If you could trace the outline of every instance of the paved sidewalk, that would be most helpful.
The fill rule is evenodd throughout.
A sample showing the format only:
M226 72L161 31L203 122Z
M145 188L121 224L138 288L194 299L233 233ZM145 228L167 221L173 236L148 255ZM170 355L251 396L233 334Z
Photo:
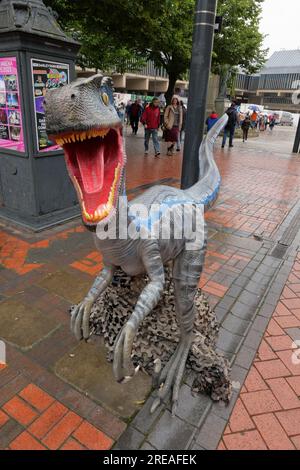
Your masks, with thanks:
M218 449L241 450L261 449L280 450L300 449L300 252L299 252L279 301L268 326L256 357L247 377L220 444Z
M181 404L176 418L171 419L169 409L161 409L150 419L147 413L151 396L142 409L140 403L151 393L149 380L141 374L128 390L113 382L110 365L106 363L103 345L96 341L79 345L69 332L69 307L81 300L101 268L101 255L96 252L90 235L78 221L35 235L2 225L0 231L0 332L7 345L7 366L0 369L0 449L13 448L57 448L108 449L114 446L119 449L156 448L160 449L217 448L240 390L235 391L234 399L229 408L213 407L207 397L190 397L190 377L183 387ZM233 379L242 385L275 307L270 307L280 295L286 280L280 270L288 275L295 256L288 251L281 257L273 251L277 241L285 236L289 247L295 234L285 235L289 226L294 227L296 221L300 191L300 161L288 153L292 140L292 130L278 129L273 135L266 134L246 144L236 141L234 149L222 151L217 143L217 159L223 178L221 195L215 208L207 214L209 223L209 246L201 285L222 324L218 347L233 361ZM137 195L149 186L160 183L179 185L181 166L181 154L154 160L153 156L143 157L143 141L141 136L127 138L128 161L127 184L130 197ZM282 324L280 337L289 334ZM231 432L236 436L239 430L228 428L227 435ZM267 290L275 283L275 296ZM263 313L257 316L259 307Z

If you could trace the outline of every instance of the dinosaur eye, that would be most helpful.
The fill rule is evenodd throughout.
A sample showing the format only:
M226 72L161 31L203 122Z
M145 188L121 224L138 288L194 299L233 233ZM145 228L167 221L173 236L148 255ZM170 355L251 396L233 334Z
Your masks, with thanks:
M106 93L102 93L102 99L105 105L108 106L109 104L109 98L107 94Z

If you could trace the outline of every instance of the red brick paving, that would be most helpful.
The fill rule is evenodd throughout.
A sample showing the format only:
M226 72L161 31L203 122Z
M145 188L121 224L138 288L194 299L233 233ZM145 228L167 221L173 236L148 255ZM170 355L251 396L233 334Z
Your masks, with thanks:
M125 424L109 412L59 380L52 372L50 367L58 358L46 343L46 347L25 354L10 347L8 365L0 365L0 432L8 425L12 430L4 441L3 448L20 449L36 449L47 448L68 450L77 449L109 449L125 428ZM296 448L300 448L300 433L297 426L297 420L292 415L296 401L300 395L300 384L298 370L291 362L286 329L300 324L300 259L298 258L278 306L252 368L219 448L275 448L278 439ZM95 250L92 238L79 223L73 223L36 235L4 228L0 232L0 301L17 297L47 314L53 315L61 325L68 325L69 319L66 313L70 305L68 299L41 288L38 284L45 277L62 269L76 275L77 279L90 283L102 266L101 255ZM229 229L239 237L239 231L250 238L255 232L270 238L289 212L300 194L300 168L297 160L266 149L264 156L240 147L229 152L217 150L217 162L223 178L222 190L217 205L206 216L215 229ZM229 238L227 242L210 239L201 286L213 306L225 295L234 279L239 276L255 254L255 250L244 249ZM128 177L127 186L129 190L169 177L179 180L181 168L181 155L157 160L142 157L143 139L128 139ZM56 354L65 354L64 346L61 341L55 347ZM267 439L265 432L269 422L273 424L273 433ZM63 330L62 334L68 345L74 343ZM42 361L47 356L49 369Z
M299 320L295 314L295 309L300 303L300 293L298 276L299 270L300 252L299 252L285 288L268 327L257 357L251 368L229 421L230 433L224 433L222 440L219 445L219 450L252 450L256 449L285 450L300 449L300 343L295 344L289 333L288 328L299 326ZM248 432L252 425L253 430Z
M19 392L19 394L7 402L3 404L0 414L0 430L10 420L16 420L23 426L24 430L14 439L9 444L9 448L13 450L55 450L59 449L64 450L103 450L111 448L114 441L101 431L73 411L68 411L68 409L48 394L33 384L30 384ZM36 400L41 397L41 401Z

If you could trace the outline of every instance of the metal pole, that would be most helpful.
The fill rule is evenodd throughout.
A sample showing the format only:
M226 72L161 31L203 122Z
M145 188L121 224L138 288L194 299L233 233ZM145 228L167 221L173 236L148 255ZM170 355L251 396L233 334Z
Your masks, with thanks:
M299 119L297 131L296 135L293 149L293 153L298 153L300 150L300 117L299 115Z
M192 57L190 73L189 95L185 141L182 171L182 180L181 185L183 189L187 189L198 181L199 173L199 164L198 160L199 148L203 138L206 112L207 93L210 73L213 43L217 4L217 0L196 0L195 25L194 23L193 44Z

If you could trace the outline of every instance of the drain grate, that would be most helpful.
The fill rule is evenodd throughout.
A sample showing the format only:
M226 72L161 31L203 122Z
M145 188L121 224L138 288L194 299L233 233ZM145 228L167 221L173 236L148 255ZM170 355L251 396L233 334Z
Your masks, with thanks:
M289 225L289 226L283 234L282 238L279 242L280 244L290 246L298 232L300 225L300 210L299 208L295 215L292 219Z
M283 259L289 247L292 243L296 236L299 230L300 224L300 208L298 210L291 220L288 227L284 232L281 238L277 243L270 253L271 256L278 259Z
M270 257L271 256L277 259L283 259L286 252L288 248L288 245L285 245L279 242L277 244L270 253Z

